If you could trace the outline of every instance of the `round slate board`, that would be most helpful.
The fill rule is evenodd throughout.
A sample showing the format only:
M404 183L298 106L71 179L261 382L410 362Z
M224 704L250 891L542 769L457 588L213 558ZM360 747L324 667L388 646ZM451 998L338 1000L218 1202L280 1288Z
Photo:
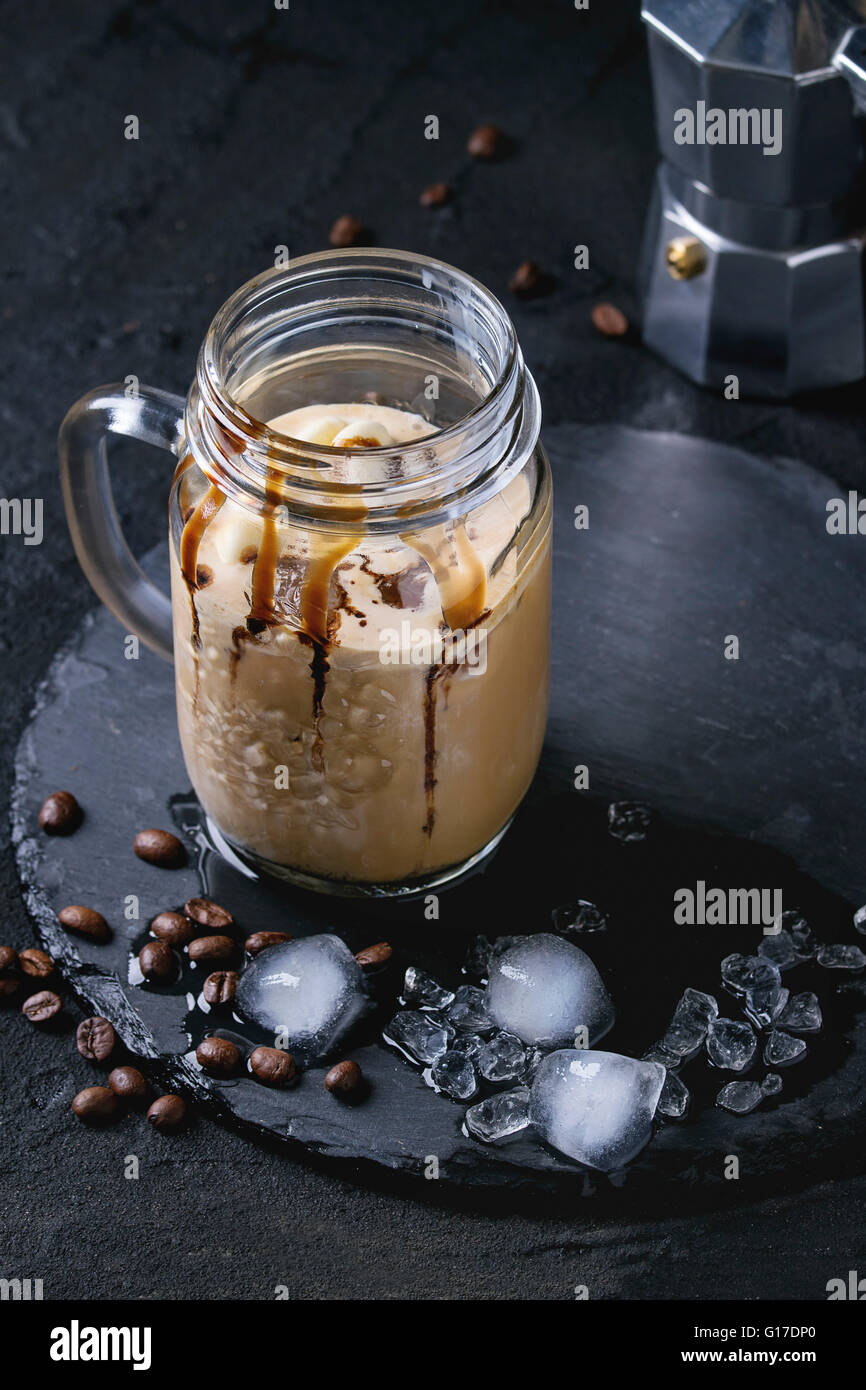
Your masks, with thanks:
M791 990L816 989L826 1022L804 1062L783 1073L784 1090L748 1117L734 1117L712 1106L717 1089L731 1078L698 1059L682 1070L694 1099L688 1121L664 1125L624 1175L591 1175L524 1133L488 1147L462 1133L463 1107L435 1094L415 1069L377 1039L410 962L455 987L471 938L550 929L550 910L579 896L599 903L610 917L608 930L585 939L618 1007L618 1021L602 1046L637 1056L660 1036L685 986L717 992L723 1011L738 1016L734 1003L719 993L719 961L732 951L754 951L761 928L674 925L673 892L696 885L780 889L786 907L800 906L824 941L855 941L850 903L866 896L866 872L858 852L860 774L866 754L866 697L855 621L866 592L866 562L856 540L826 534L827 480L798 464L765 460L693 439L610 428L560 426L546 434L556 482L554 662L549 733L537 779L501 849L483 871L438 896L439 919L428 920L425 901L358 903L307 895L251 876L213 852L184 769L176 732L172 672L150 652L126 661L122 631L107 612L96 610L55 660L19 748L12 826L24 892L44 942L86 1005L107 1017L163 1084L185 1086L218 1117L291 1144L422 1174L434 1156L446 1181L602 1191L614 1186L660 1191L673 1183L711 1190L724 1182L725 1156L733 1153L753 1179L780 1189L858 1167L865 1137L863 1024L864 984L859 978L802 965L784 978ZM347 1048L371 1083L364 1104L345 1108L323 1090L321 1068L311 1069L292 1090L270 1091L247 1077L218 1083L200 1073L191 1052L206 1032L253 1035L235 1020L204 1012L197 1002L203 974L188 966L175 987L139 984L135 958L154 914L202 891L231 908L242 930L338 931L354 950L386 938L396 947L393 963L371 981L377 1007ZM190 847L188 866L168 872L140 862L130 850L137 829L175 822ZM48 839L35 829L39 803L59 785L74 791L87 812L81 829L70 839ZM645 798L658 812L646 842L622 845L606 832L606 802L613 797ZM54 914L69 901L99 908L115 928L111 943L101 947L65 935ZM164 579L168 559L162 546L147 560L151 572ZM589 793L571 786L576 765L589 767ZM740 660L725 661L724 641L739 637ZM589 507L589 529L574 528L574 508ZM138 899L138 920L124 916L130 898Z

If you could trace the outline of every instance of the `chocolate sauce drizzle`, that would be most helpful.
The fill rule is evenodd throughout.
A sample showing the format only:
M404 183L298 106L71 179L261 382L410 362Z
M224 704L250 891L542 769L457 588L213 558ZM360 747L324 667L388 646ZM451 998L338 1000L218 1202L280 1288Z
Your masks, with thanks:
M346 589L336 577L338 568L356 546L360 531L326 542L311 534L311 554L300 592L300 627L295 632L300 643L311 648L312 712L315 732L312 753L314 767L323 770L324 748L320 729L331 652L343 610L364 621L361 611L351 606ZM265 491L268 510L262 519L262 539L254 558L249 607L245 625L233 629L229 679L233 685L246 642L255 641L266 628L281 625L275 611L277 571L281 551L276 518L282 501L278 475L267 469ZM201 648L200 624L195 595L211 579L197 563L198 550L205 531L225 500L224 494L213 484L185 521L180 544L180 568L189 594L192 620L191 642L194 654L195 680L193 711L197 709L199 686L198 652ZM458 667L454 664L431 665L426 672L423 695L425 824L422 831L431 838L435 823L437 695L447 692L448 681ZM368 556L362 556L360 569L373 580L385 605L398 609L419 605L431 568L438 584L437 557L426 546L415 546L421 556L418 563L402 573L382 575L373 571ZM482 570L472 590L451 604L444 616L447 628L467 630L481 622L490 611L483 607L487 580ZM176 470L176 481L193 461L188 455ZM331 582L336 586L336 603L329 613ZM359 507L353 520L362 522L367 509ZM417 538L403 537L410 546Z

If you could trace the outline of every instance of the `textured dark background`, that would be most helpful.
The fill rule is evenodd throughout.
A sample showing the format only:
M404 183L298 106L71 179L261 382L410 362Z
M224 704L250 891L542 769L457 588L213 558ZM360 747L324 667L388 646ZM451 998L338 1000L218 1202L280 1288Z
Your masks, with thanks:
M324 246L333 217L351 211L370 225L379 243L436 254L474 273L509 303L549 421L611 421L732 440L755 452L799 456L848 487L864 484L858 387L788 406L729 402L692 388L633 341L605 342L590 327L590 306L605 297L636 315L635 266L655 155L644 41L632 0L593 0L588 14L561 0L508 3L293 0L287 14L263 0L116 5L95 0L35 1L0 13L0 272L2 495L44 497L47 537L39 549L11 536L0 541L3 598L1 747L7 764L55 646L93 603L66 534L56 480L55 434L66 407L88 387L132 373L149 383L184 393L207 322L228 293L272 260L277 243L298 255ZM300 1298L567 1298L584 1282L594 1298L823 1298L827 1279L866 1266L862 1179L846 1179L791 1196L750 1201L746 1184L735 1184L726 1210L642 1212L631 1204L564 1208L394 1185L393 1178L271 1155L204 1120L176 1142L161 1139L132 1117L97 1137L72 1122L68 1101L93 1075L66 1037L38 1035L13 1014L0 1018L2 1113L0 1276L43 1277L46 1297L269 1297L278 1283ZM115 482L121 515L134 549L146 549L163 531L166 462L146 453L124 454ZM480 120L496 120L516 139L514 157L494 166L475 166L464 153L467 135ZM5 835L0 857L5 938L22 947L32 939ZM557 281L550 296L524 305L508 297L507 278L525 257L536 258ZM455 205L434 214L417 206L420 189L442 177L459 190ZM588 243L593 269L573 272L572 247ZM140 141L123 140L123 119L132 112L141 118ZM441 118L439 143L422 139L428 113ZM141 1157L140 1181L123 1180L123 1159Z

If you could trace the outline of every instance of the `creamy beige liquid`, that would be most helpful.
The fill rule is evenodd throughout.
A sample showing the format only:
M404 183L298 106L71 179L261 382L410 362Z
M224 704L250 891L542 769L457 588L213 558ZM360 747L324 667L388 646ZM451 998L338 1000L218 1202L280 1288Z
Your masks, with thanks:
M434 873L461 862L483 849L513 814L534 773L545 728L549 653L550 561L549 516L537 529L534 552L518 566L514 534L532 503L523 474L463 523L385 538L357 534L336 538L261 519L211 490L186 523L180 557L171 554L179 731L188 770L199 800L224 833L241 848L281 866L322 878L384 885ZM415 441L432 430L419 416L370 403L304 407L270 423L283 433L321 443L346 443L358 452L346 456L347 479L362 476L365 449L379 443ZM471 660L448 648L438 661L432 639L467 628ZM396 664L381 658L397 651L428 658Z

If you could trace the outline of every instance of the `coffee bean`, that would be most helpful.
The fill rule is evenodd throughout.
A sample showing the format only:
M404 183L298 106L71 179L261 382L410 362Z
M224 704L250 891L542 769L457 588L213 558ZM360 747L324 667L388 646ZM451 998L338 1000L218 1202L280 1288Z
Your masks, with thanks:
M141 859L157 867L170 868L177 867L185 862L186 854L183 844L176 836L166 830L150 828L142 830L136 835L133 846L135 854Z
M294 1059L289 1053L276 1048L261 1046L255 1048L249 1059L250 1070L259 1080L268 1085L275 1086L285 1085L294 1078L296 1070Z
M203 1070L214 1076L225 1077L235 1074L240 1064L240 1053L237 1047L228 1039L216 1036L204 1038L196 1050L196 1058Z
M424 189L419 198L420 205L429 208L438 208L450 202L453 197L453 190L450 185L444 182L437 182Z
M208 566L204 564L199 564L196 568L196 589L203 589L207 587L213 582L214 576L213 570Z
M270 947L293 939L291 935L277 931L260 931L249 936L244 943L245 950L251 955L255 955Z
M165 911L158 914L150 923L150 930L155 937L171 946L179 948L188 943L195 934L195 927L186 917L179 913L172 911Z
M19 958L16 950L10 946L0 946L0 971L13 970L18 963Z
M224 932L232 929L234 925L233 917L227 910L208 898L192 898L185 903L183 911L186 917L202 927L212 930Z
M522 262L509 281L509 288L514 294L524 297L528 297L537 292L542 287L542 273L537 263L530 260Z
M14 998L21 992L22 986L22 981L17 976L11 975L0 976L0 1001L8 1001Z
M492 124L484 124L475 129L469 139L467 145L467 151L474 158L484 160L493 160L502 156L507 151L508 141L503 131L498 127Z
M132 1103L141 1102L147 1095L150 1087L144 1075L135 1067L126 1065L113 1068L108 1077L108 1085L117 1096Z
M174 980L178 973L178 965L172 949L164 942L159 940L146 943L139 953L139 963L142 973L147 980L158 983L166 983Z
M62 1002L59 996L52 991L44 990L29 997L22 1006L22 1012L33 1024L41 1024L46 1022L57 1015L62 1007Z
M384 965L391 957L393 953L390 944L386 942L381 942L370 946L357 953L355 958L362 969L371 969Z
M54 963L47 953L37 948L27 948L19 953L19 963L22 973L30 978L41 979L49 978L54 973Z
M190 942L188 948L188 956L191 961L208 965L231 961L236 956L236 946L231 937L221 935L206 937L198 937Z
M363 1078L360 1066L355 1061L345 1060L334 1065L326 1074L324 1080L325 1088L340 1099L357 1099Z
M40 809L38 820L40 826L48 835L66 835L71 833L79 826L82 816L81 807L74 796L69 791L56 791L47 798Z
M185 1102L180 1096L173 1094L167 1094L160 1097L153 1102L147 1112L147 1118L154 1127L161 1132L172 1133L180 1129L186 1120L187 1107Z
M58 920L67 930L86 937L97 942L103 943L110 939L111 931L105 919L99 912L82 905L73 905L63 908L58 914Z
M600 303L593 307L591 318L594 326L603 336L623 336L628 332L629 324L627 319L620 309L609 303Z
M202 993L206 1002L213 1007L227 1005L234 1000L239 980L238 972L229 971L217 971L210 974L204 982L202 989Z
M88 1060L100 1062L105 1061L114 1049L117 1040L114 1028L108 1020L100 1016L94 1016L80 1023L76 1032L76 1042L79 1053Z
M369 231L360 220L350 215L343 215L334 222L329 233L329 241L333 247L348 247L366 243L369 239Z
M91 1123L103 1123L111 1119L118 1110L118 1098L108 1086L92 1086L82 1090L73 1099L72 1108L77 1117L83 1121Z

